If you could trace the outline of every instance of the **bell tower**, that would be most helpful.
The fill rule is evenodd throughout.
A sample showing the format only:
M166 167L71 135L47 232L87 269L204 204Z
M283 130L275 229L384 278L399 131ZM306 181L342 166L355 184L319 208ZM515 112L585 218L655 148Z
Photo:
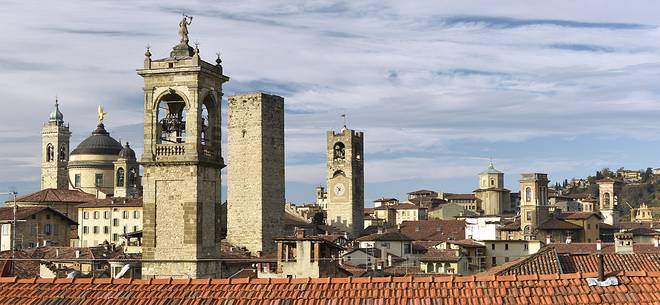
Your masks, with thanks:
M327 224L357 237L364 227L364 181L363 132L348 129L345 125L340 132L327 131L327 185L328 189L327 196Z
M520 181L520 194L521 198L520 211L520 221L525 240L533 240L537 239L537 227L549 217L548 206L548 183L547 174L541 173L522 173Z
M68 177L68 172L67 168L69 159L69 148L71 133L69 130L69 126L64 124L63 115L60 111L57 98L55 102L55 107L53 111L50 115L49 120L44 126L41 131L42 139L41 179L41 190L50 188L67 190L69 188Z
M618 207L618 197L621 191L622 185L620 181L609 178L607 178L596 181L599 191L599 203L598 207L600 212L603 216L603 222L617 227L620 220L620 211Z
M219 57L214 64L201 60L199 49L188 46L188 29L193 17L184 16L179 24L180 41L165 59L152 60L149 48L145 54L144 67L136 71L144 80L144 151L140 163L144 166L143 191L144 212L143 241L143 278L165 277L184 278L205 278L217 276L217 262L209 259L219 258L218 239L215 233L216 214L220 210L221 170L225 165L221 153L221 111L222 85L230 79L224 75Z

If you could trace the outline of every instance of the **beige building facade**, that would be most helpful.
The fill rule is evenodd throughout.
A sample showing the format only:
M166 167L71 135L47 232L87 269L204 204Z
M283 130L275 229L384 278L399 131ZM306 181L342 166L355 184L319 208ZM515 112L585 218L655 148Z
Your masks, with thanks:
M613 226L618 226L620 219L620 211L618 207L618 197L621 190L622 182L609 178L608 178L597 181L599 192L599 209L604 218L603 222Z
M520 227L523 232L525 239L538 239L543 237L539 235L538 229L539 225L545 221L549 217L548 206L548 183L547 174L541 173L521 173L520 186L521 199L520 208Z
M14 228L13 222L14 216L14 207L4 207L0 208L0 251L11 250L15 235L15 246L17 250L33 248L52 244L68 246L71 238L72 226L77 225L74 220L54 209L47 207L24 207L18 206L16 209L16 217L17 221ZM16 234L12 233L15 228Z
M88 203L78 205L78 241L72 246L77 247L92 247L100 245L106 242L117 245L123 243L122 235L128 233L134 232L142 230L143 218L142 198L108 198L96 200Z
M283 221L285 205L284 182L284 99L278 96L261 93L251 93L228 97L228 159L227 240L235 246L245 247L255 255L259 252L270 253L275 251L275 238L280 236L283 229Z

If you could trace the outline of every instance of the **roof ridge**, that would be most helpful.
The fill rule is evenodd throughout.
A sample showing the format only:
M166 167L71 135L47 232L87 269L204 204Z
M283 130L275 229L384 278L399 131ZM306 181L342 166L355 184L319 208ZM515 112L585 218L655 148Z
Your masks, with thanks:
M73 279L51 278L32 278L0 277L0 284L7 283L63 283L78 284L82 283L105 284L169 284L173 285L196 284L222 284L226 285L255 284L317 284L340 283L389 283L412 282L481 282L486 281L509 282L536 280L537 281L578 278L583 279L592 278L598 275L594 272L579 273L555 274L509 275L465 275L459 276L455 275L425 276L416 276L412 275L392 277L354 277L332 278L280 278L262 279L258 278L232 279L177 279L173 278L153 279L121 279L99 278L77 278ZM660 272L634 271L620 271L612 274L617 276L636 277L647 277L660 278Z

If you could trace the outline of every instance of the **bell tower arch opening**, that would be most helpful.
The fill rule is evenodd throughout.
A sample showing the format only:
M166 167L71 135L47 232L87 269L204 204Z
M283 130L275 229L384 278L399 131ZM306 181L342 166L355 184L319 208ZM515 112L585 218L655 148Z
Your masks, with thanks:
M186 143L186 120L187 108L184 99L179 95L171 91L159 99L158 104L157 112L158 136L158 144L177 143Z

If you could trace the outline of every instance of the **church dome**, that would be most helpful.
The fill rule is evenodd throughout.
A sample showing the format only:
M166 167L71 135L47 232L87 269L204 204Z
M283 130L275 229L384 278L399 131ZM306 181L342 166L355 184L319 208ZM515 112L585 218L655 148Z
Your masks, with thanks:
M136 160L136 156L135 151L131 148L130 147L128 142L126 142L126 143L119 153L119 158L123 159L132 160Z
M493 164L494 163L490 162L489 166L485 171L480 173L481 174L502 174L502 172L495 169Z
M118 155L123 148L119 142L110 136L110 135L105 129L102 123L97 126L97 129L93 131L91 136L82 141L71 153L71 155Z

